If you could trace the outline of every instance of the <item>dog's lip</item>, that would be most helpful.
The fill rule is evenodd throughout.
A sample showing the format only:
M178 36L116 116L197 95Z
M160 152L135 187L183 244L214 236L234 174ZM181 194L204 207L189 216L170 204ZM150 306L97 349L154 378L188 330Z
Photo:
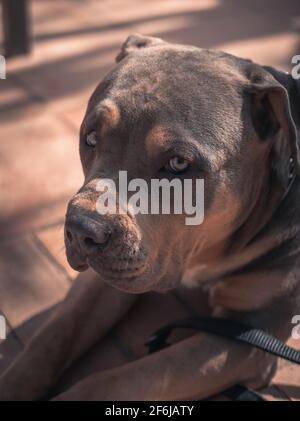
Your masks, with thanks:
M146 260L140 258L136 259L132 259L130 258L126 259L122 258L111 261L109 265L105 258L106 257L100 258L97 254L93 254L82 256L78 253L74 253L74 250L72 254L70 251L67 255L68 261L71 267L78 272L82 272L86 270L90 267L95 271L104 276L110 279L115 279L119 278L126 279L132 279L137 277L141 275L145 270L148 264Z
M103 274L106 277L113 280L120 279L127 280L134 279L143 274L147 267L147 263L145 261L137 266L131 267L122 268L114 266L107 266L102 264L97 259L93 259L88 257L87 261L90 266L99 273Z
M81 272L83 272L89 268L89 264L87 262L85 263L79 262L81 263L76 263L73 261L71 262L69 261L70 266L76 271Z
M80 264L76 265L76 269L74 268L76 270L79 272L83 272L88 269L89 265L87 263L85 264Z
M68 248L67 250L67 259L69 264L75 271L82 272L88 269L89 265L86 259L87 258L80 257L79 254L75 253L68 252Z

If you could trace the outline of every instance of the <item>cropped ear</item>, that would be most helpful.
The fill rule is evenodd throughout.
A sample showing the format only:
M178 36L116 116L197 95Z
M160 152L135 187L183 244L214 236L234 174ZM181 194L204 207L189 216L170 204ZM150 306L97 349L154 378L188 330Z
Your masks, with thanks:
M274 173L282 187L286 190L289 186L296 175L300 175L300 159L297 138L297 129L291 113L290 101L287 89L268 72L261 67L255 66L255 74L252 78L251 92L252 96L252 117L255 129L261 140L272 142L271 152L272 168Z
M120 52L117 56L116 58L116 62L118 62L131 53L137 50L162 44L166 43L162 39L153 37L146 36L139 34L131 34L126 40L121 47L121 51Z

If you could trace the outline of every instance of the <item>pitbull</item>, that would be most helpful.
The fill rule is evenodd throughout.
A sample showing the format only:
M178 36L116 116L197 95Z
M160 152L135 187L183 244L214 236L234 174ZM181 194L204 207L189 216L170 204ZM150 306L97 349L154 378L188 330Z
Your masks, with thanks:
M222 52L168 43L160 39L133 34L123 44L116 66L97 87L90 99L80 132L80 153L85 180L79 192L69 202L65 224L65 243L69 264L80 273L64 301L43 327L36 333L24 351L2 376L0 382L0 399L5 400L35 400L43 398L66 369L120 320L135 302L140 294L149 291L165 291L183 286L191 288L207 286L214 315L238 320L265 329L285 342L291 333L291 319L300 310L300 186L299 177L300 83L287 74ZM95 373L55 398L59 400L177 400L206 398L236 384L259 388L270 382L276 367L276 358L254 349L205 333L198 333L165 349L118 368ZM138 177L148 182L154 178L204 179L205 214L203 224L190 226L184 224L183 215L143 215L130 212L101 215L96 211L97 184L102 178L116 180L119 170L126 170L130 179ZM28 376L34 367L34 376Z

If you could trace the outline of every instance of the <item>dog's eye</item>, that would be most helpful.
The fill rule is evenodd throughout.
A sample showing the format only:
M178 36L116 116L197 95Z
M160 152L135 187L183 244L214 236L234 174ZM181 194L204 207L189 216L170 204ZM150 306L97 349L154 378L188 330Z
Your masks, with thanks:
M183 173L188 170L188 169L190 165L188 161L181 157L177 156L176 156L169 160L169 161L166 167L167 170L173 173L178 174Z
M91 131L88 135L87 133L86 140L86 144L91 147L95 147L97 143L97 133L95 131Z

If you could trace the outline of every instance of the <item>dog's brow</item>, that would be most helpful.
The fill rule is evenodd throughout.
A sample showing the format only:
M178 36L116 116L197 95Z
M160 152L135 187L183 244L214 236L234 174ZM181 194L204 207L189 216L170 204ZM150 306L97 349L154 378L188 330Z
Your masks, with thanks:
M160 126L156 126L147 133L145 143L147 152L149 157L156 158L161 155L174 153L179 155L181 154L185 156L186 158L190 157L190 159L197 159L202 162L208 161L205 158L207 154L204 154L197 141L191 139L187 136L182 136L178 134L174 133L170 130L164 127Z
M98 111L101 116L101 133L102 137L108 131L116 128L120 120L120 112L119 108L115 102L110 99L106 99L101 102L101 103L97 111Z
M114 129L118 124L120 120L120 111L118 107L115 102L109 99L105 99L92 109L92 110L85 118L82 125L81 130L82 134L84 135L88 134L91 130L99 128L101 136L105 135L108 131Z
M160 154L169 150L174 146L179 143L178 135L174 134L171 130L163 126L157 125L150 129L146 136L145 141L145 145L147 152L150 157L155 157Z
M168 129L162 126L158 125L156 125L149 130L146 136L146 143L145 141L147 152L151 155L155 150L155 146L159 145L163 146L164 143L171 139L172 135Z

